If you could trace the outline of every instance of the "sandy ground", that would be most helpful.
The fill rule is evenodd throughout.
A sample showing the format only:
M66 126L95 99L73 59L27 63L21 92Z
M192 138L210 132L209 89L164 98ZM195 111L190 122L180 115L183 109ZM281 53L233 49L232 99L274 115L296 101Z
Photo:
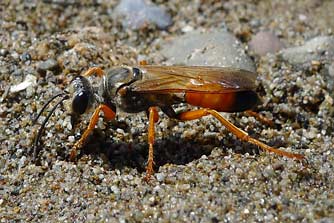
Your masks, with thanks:
M333 36L334 18L332 1L307 0L303 1L223 1L155 1L155 5L162 6L171 17L172 23L165 31L150 22L137 29L125 26L124 19L115 16L114 10L119 2L115 1L5 1L0 2L0 143L0 222L38 221L43 222L83 222L241 222L334 222L333 92L333 51L299 65L283 58L280 53L261 56L247 48L248 43L257 32L267 29L277 36L286 49L305 44L307 40L320 36ZM118 65L136 65L141 60L146 60L151 64L164 64L166 60L160 51L165 42L192 30L212 31L223 28L238 38L255 64L258 73L257 90L263 102L256 110L274 121L275 127L267 126L242 113L223 114L231 121L254 137L274 147L305 155L305 161L299 161L263 152L249 143L241 142L211 117L189 122L177 122L162 115L156 126L155 159L155 173L149 183L144 180L148 149L147 140L147 116L143 113L132 115L119 112L116 121L104 122L102 116L92 135L74 162L69 160L70 150L89 122L89 114L83 116L80 123L73 129L66 103L57 109L47 125L41 141L41 148L37 164L32 162L32 145L41 123L48 113L44 113L37 124L31 122L49 98L65 89L74 75L80 74L93 65L106 69Z

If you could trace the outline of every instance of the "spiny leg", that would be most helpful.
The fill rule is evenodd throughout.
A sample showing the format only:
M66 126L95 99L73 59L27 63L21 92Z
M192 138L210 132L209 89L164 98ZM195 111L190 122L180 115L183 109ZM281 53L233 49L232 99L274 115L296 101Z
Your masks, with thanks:
M73 160L74 160L77 154L77 152L84 144L86 140L90 134L94 129L96 124L97 124L99 117L100 110L101 111L103 111L105 119L108 120L114 119L116 114L115 113L111 108L104 104L100 104L96 109L91 117L89 124L87 128L80 138L74 145L70 153L70 159Z
M245 112L247 115L252 116L262 123L271 127L274 127L274 125L273 121L262 115L256 112L249 110L245 111Z
M154 171L153 169L154 161L154 151L153 147L155 135L155 123L158 121L159 117L157 110L155 107L150 107L148 112L149 114L149 119L148 138L149 149L147 165L146 170L146 180L149 180Z
M95 74L100 77L102 77L104 75L104 71L99 67L92 67L88 69L82 76L86 76L85 77Z
M252 143L253 144L258 146L262 149L266 151L272 152L282 156L285 156L291 158L302 159L305 157L304 156L300 154L296 154L276 149L265 144L251 137L244 131L240 129L234 125L224 118L221 114L214 110L210 109L200 109L193 111L189 111L178 114L177 118L181 120L192 120L200 118L211 114L212 115L216 118L231 132L238 138L241 140Z

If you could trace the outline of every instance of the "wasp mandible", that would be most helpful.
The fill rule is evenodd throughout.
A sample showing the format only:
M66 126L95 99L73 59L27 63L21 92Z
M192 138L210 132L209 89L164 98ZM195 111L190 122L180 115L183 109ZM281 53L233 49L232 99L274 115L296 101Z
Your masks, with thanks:
M88 69L83 75L75 77L71 83L69 92L56 95L47 102L38 115L36 120L51 101L58 97L62 97L58 103L54 106L41 126L35 139L34 157L36 157L39 140L46 123L56 108L62 101L70 99L72 117L77 118L95 106L95 110L86 129L79 140L75 143L70 155L71 159L75 158L77 150L81 148L97 123L101 110L107 120L115 119L117 109L129 113L138 113L143 111L147 112L149 121L148 134L148 143L149 147L146 171L148 179L153 173L153 150L155 130L154 124L159 120L157 107L170 118L182 121L198 119L204 116L211 115L217 119L232 133L241 140L254 144L267 151L291 158L304 159L303 155L283 151L269 146L251 137L244 131L240 129L223 117L219 112L243 112L251 109L260 101L255 91L255 85L256 73L240 69L223 67L193 66L164 66L142 65L135 67L124 66L113 68L105 74L101 68L95 67ZM172 106L179 103L184 103L202 108L196 110L177 113ZM95 89L86 77L93 74L100 76L102 80L99 87Z

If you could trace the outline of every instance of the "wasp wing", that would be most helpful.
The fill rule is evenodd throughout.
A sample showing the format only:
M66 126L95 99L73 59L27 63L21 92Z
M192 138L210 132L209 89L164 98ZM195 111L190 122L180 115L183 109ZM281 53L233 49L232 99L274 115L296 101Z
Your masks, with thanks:
M155 66L147 65L138 67L143 73L143 78L131 84L131 90L143 93L170 93L187 92L220 93L235 92L237 91L254 90L256 86L255 85L256 74L252 72L236 68L201 66Z

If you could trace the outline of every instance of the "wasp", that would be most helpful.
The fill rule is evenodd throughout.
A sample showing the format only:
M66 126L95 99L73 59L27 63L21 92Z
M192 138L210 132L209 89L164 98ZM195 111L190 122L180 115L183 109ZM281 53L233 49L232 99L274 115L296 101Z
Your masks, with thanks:
M253 138L223 117L219 112L228 112L228 113L249 111L260 101L255 89L256 73L240 69L224 67L192 66L163 66L141 65L136 67L121 66L110 69L106 74L101 68L95 67L90 68L82 75L75 77L70 84L69 91L56 95L47 102L38 115L36 121L51 101L58 97L62 97L52 109L41 126L35 139L34 157L37 157L37 147L46 123L59 104L66 100L70 100L72 118L77 119L83 114L95 108L87 128L75 144L70 154L71 159L75 158L77 152L84 144L97 123L100 112L104 113L105 120L115 119L116 111L121 110L128 113L148 112L148 157L145 177L149 178L153 173L154 157L155 123L159 120L158 108L169 117L181 121L192 120L211 115L215 118L240 140L254 144L262 149L279 155L297 159L303 159L303 155L283 151L269 146ZM172 105L184 103L197 107L198 109L176 113ZM87 77L94 74L102 78L99 86L94 88Z

